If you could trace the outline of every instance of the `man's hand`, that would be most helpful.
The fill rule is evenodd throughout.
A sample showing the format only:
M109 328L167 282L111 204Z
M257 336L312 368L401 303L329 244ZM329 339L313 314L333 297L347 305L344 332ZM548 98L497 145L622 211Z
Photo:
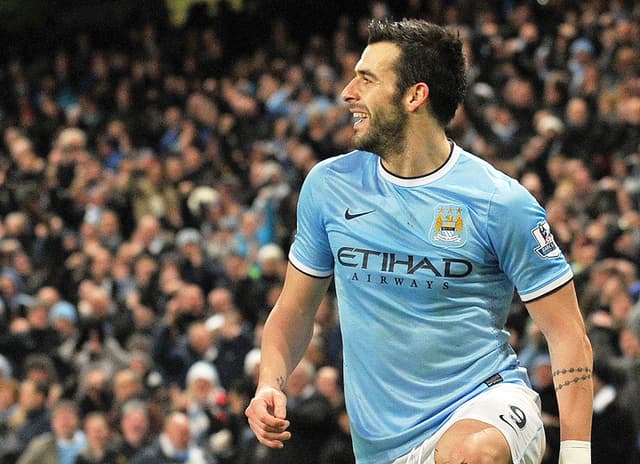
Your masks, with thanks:
M271 448L281 448L285 445L283 442L291 438L291 433L286 430L291 423L285 419L286 415L286 404L287 400L285 394L280 390L270 387L260 388L245 411L250 426L260 443Z

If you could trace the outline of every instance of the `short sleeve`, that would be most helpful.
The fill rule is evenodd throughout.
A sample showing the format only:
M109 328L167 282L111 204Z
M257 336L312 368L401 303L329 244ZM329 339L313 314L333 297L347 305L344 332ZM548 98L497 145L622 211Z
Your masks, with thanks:
M555 240L546 218L546 213L533 196L522 185L511 179L506 184L506 188L498 190L494 195L491 202L488 224L489 237L501 268L515 286L523 302L532 301L560 287L572 279L573 275L570 267Z
M323 202L325 185L324 178L327 174L327 169L325 163L320 163L311 170L304 182L300 192L297 208L297 231L289 255L290 262L299 270L312 276L322 278L332 275L334 262L329 242L323 214Z

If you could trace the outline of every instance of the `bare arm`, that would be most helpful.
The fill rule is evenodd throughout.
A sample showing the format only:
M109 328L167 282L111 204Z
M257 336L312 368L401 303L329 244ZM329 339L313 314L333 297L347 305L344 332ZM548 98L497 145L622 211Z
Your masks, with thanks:
M307 348L312 335L315 313L320 302L325 294L330 282L330 278L323 279L315 278L301 272L289 263L283 289L279 298L271 312L264 328L261 355L259 387L268 386L282 389L286 378L296 366Z
M558 290L546 296L527 304L527 309L547 340L551 358L554 382L560 413L561 441L569 440L590 441L593 397L592 372L593 361L591 345L587 337L582 316L579 309L573 281Z
M305 351L312 336L315 312L330 283L330 278L318 279L303 273L289 264L282 292L266 322L262 338L259 384L254 398L245 412L249 420L249 424L260 442L267 446L278 448L283 447L283 441L290 438L290 433L286 430L290 424L286 419L286 397L282 391L288 376L297 365Z

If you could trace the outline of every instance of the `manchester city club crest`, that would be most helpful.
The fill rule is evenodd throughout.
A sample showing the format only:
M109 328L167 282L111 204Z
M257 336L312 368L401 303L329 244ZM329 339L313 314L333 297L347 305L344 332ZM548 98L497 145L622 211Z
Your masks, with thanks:
M446 248L451 247L460 247L466 243L469 217L465 206L450 204L448 205L438 205L434 210L434 220L430 232L430 237L433 244Z

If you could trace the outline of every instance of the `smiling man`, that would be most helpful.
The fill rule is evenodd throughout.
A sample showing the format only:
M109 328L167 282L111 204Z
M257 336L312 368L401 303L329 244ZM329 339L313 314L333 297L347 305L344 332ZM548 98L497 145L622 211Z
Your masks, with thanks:
M319 163L307 176L298 203L298 230L288 258L290 262L284 288L264 328L259 385L246 414L259 441L268 447L282 448L290 437L283 386L309 344L317 306L334 278L344 343L344 381L346 402L357 463L540 463L545 445L538 397L512 349L504 326L515 289L548 340L559 406L563 441L560 463L590 463L590 430L592 406L591 349L577 302L570 267L553 238L543 209L523 186L449 140L444 130L465 95L465 63L459 38L443 28L417 19L394 22L375 20L369 25L369 42L355 68L355 75L341 94L354 115L354 151Z

